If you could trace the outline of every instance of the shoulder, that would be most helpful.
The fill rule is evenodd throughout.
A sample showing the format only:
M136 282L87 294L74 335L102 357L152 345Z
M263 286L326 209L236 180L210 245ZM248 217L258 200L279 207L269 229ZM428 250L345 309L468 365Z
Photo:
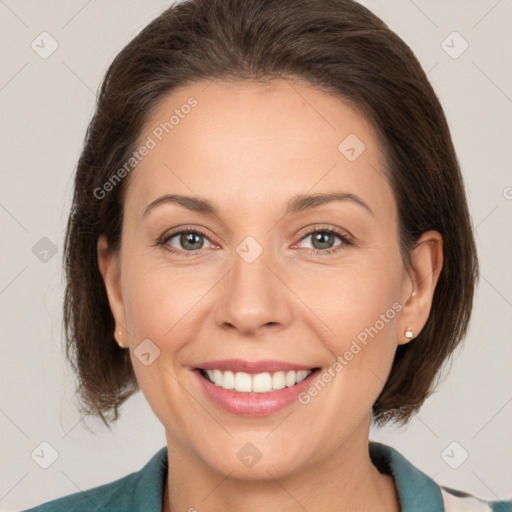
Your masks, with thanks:
M110 512L125 512L143 510L150 512L161 512L161 507L164 484L167 473L167 448L163 447L149 460L143 468L126 476L106 484L83 491L64 496L23 511L24 512L102 512L106 510Z
M512 500L502 501L491 501L437 484L434 480L417 468L395 449L383 444L371 441L369 446L371 459L375 466L381 471L392 475L398 492L402 512L415 512L419 511L440 512L512 512Z

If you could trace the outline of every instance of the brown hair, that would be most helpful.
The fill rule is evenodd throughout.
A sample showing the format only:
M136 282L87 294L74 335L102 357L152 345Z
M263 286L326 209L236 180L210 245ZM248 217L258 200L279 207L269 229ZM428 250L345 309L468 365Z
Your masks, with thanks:
M125 179L99 200L96 193L129 158L152 109L174 89L200 80L263 81L278 78L298 79L329 92L357 106L376 128L384 147L388 166L386 170L398 206L400 246L405 263L420 234L431 229L439 231L443 238L444 263L426 325L414 341L398 347L387 383L373 406L374 417L380 425L389 420L406 423L431 392L440 367L467 332L478 269L476 250L461 174L444 112L425 74L409 47L367 8L349 0L190 0L172 6L148 25L116 56L106 73L76 171L73 201L65 237L64 262L67 281L64 302L64 322L67 356L78 377L77 389L82 412L100 417L107 426L118 418L118 408L139 388L128 352L118 347L113 336L115 326L97 260L97 241L100 234L106 234L111 252L119 251L123 210L123 195L129 180Z

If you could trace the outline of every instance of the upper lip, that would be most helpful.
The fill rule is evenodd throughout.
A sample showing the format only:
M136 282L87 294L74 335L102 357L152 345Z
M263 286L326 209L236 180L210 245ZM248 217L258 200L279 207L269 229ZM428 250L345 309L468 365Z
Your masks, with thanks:
M210 361L198 364L195 368L210 370L218 369L223 371L242 372L253 374L265 372L288 371L310 370L316 367L309 365L296 364L282 361L272 360L250 361L239 359L225 359L223 360L218 360Z

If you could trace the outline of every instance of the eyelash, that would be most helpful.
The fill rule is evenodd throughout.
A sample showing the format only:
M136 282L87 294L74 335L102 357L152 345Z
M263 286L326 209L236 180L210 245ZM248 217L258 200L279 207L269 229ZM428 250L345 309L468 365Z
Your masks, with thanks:
M354 244L351 239L340 231L330 227L321 226L317 226L302 235L300 241L315 233L320 233L334 235L340 238L343 243L330 249L323 250L313 249L308 249L315 255L320 255L325 256L339 251ZM207 233L199 228L189 228L185 227L177 231L164 233L157 241L156 246L160 246L166 251L177 254L182 254L186 257L196 256L201 253L204 249L200 249L196 251L189 251L177 250L174 248L169 248L166 243L177 235L185 233L191 233L203 236L209 240Z

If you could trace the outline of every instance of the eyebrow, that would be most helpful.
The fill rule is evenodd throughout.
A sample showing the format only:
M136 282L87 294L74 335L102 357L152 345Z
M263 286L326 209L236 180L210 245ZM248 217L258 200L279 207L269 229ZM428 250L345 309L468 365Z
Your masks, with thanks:
M360 206L367 210L371 215L375 217L374 213L365 201L355 194L342 192L334 192L330 193L300 194L291 198L285 211L285 215L301 212L310 209L335 201L346 201L351 202ZM214 216L218 216L218 210L212 202L206 199L174 194L166 194L156 199L144 208L141 214L142 217L146 216L149 212L159 205L171 203L178 204L192 211Z

